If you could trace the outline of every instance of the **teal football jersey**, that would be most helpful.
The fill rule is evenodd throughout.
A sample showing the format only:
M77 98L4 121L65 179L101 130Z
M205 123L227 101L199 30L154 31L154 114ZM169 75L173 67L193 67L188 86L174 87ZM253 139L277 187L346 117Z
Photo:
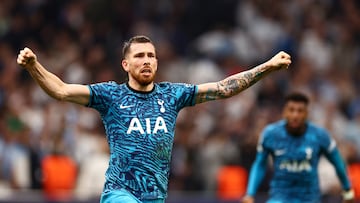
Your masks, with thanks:
M318 127L311 122L307 122L307 128L305 132L302 136L293 136L288 133L286 129L286 121L283 120L266 126L259 141L257 159L256 163L260 163L260 160L265 160L267 156L271 156L273 161L273 177L270 184L270 198L268 202L318 203L321 199L321 192L319 187L318 166L320 157L323 155L333 162L338 171L342 174L346 174L343 161L337 148L335 140L331 138L329 134L325 129ZM249 187L248 188L248 194L255 194L257 182L263 172L259 170L263 169L256 164L252 168ZM350 183L346 176L344 175L340 177L343 184L344 188L350 188Z
M90 95L89 107L96 109L100 114L104 125L107 138L110 149L110 155L109 166L105 175L106 179L104 188L104 192L112 190L124 189L130 192L136 197L141 200L148 199L166 198L170 168L170 162L173 143L176 120L178 113L183 107L195 105L195 95L197 90L197 86L188 84L163 82L155 84L154 89L150 92L139 92L132 89L126 84L118 84L114 82L106 82L89 85Z

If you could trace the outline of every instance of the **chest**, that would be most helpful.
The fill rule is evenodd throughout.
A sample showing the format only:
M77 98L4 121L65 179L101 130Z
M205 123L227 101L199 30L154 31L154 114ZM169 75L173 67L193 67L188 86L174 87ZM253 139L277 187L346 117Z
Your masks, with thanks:
M168 97L164 97L160 94L151 97L145 98L138 97L133 95L127 95L118 99L115 99L111 106L111 109L108 113L107 120L108 118L108 123L116 123L121 126L125 134L143 134L141 135L150 134L167 133L173 130L178 112L175 107L175 100Z
M318 157L320 153L320 147L319 143L316 142L316 140L310 139L306 136L300 137L293 137L286 136L282 137L279 137L275 139L270 143L269 147L272 154L275 159L279 159L294 160L311 160Z

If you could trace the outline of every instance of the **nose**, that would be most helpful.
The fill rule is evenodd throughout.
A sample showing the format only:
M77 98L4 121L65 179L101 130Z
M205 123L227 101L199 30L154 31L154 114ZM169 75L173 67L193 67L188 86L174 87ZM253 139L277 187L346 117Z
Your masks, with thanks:
M143 64L144 66L148 66L152 63L150 63L150 58L149 57L145 57L144 60Z

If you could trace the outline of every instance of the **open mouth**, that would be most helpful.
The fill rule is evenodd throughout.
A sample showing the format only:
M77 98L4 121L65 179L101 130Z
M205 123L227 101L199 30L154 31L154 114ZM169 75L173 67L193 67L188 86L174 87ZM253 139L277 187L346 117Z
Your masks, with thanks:
M152 69L151 68L146 66L147 67L145 67L142 69L140 71L141 74L146 74L147 75L152 73Z
M140 73L142 76L146 77L150 77L152 74L152 70L148 68L145 68L141 70Z
M141 73L151 73L152 72L151 69L145 69L141 70Z

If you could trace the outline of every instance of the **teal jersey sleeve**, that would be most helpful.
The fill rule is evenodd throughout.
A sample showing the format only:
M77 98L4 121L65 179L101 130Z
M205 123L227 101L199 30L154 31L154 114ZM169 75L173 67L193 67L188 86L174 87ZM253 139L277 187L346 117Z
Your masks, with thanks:
M327 158L333 165L335 169L337 176L338 176L342 186L343 190L349 190L351 187L351 185L347 172L346 164L337 148L334 148L333 150L325 155Z
M322 151L323 153L326 157L333 165L341 183L344 190L348 190L352 187L351 186L347 173L346 164L341 155L337 147L336 141L331 137L327 130L320 128L317 130L319 131L319 135L320 143L322 147Z
M114 92L121 91L121 89L118 84L112 81L108 82L106 82L95 84L88 85L90 92L90 97L88 107L94 108L95 109L99 111L101 115L106 114L107 110L108 110L110 105L112 102L112 97Z
M267 162L267 153L263 151L258 151L256 157L256 158L251 168L249 178L246 194L250 196L255 196L256 193L261 183L262 182L266 172Z

